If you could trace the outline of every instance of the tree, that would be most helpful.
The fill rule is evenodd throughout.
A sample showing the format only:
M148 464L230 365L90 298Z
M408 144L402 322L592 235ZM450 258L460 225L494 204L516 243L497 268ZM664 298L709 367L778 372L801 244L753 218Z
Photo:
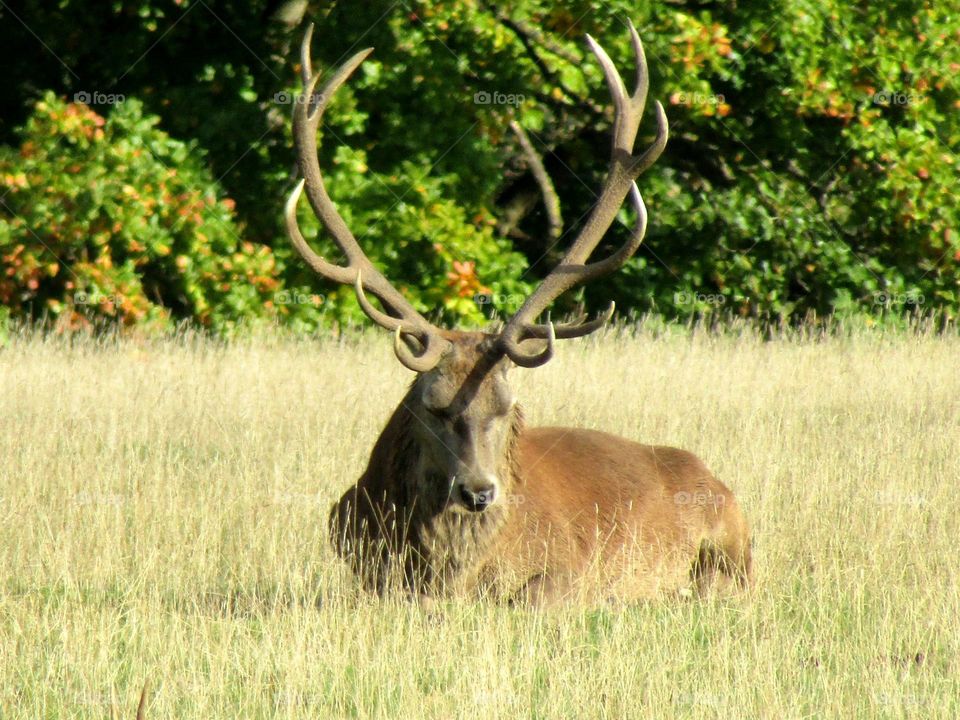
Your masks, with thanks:
M519 1L506 10L489 3L418 2L408 3L153 2L134 7L65 0L56 6L0 7L14 31L0 51L7 73L0 80L0 140L13 144L34 100L47 88L71 100L78 92L110 121L109 95L141 100L169 135L195 144L226 196L236 200L236 220L244 241L271 250L279 289L298 299L324 295L325 314L283 304L276 314L305 323L353 317L357 310L348 290L325 287L293 260L280 223L280 208L293 180L288 102L296 95L296 48L307 20L316 22L314 54L321 67L331 67L364 44L377 50L336 99L324 124L321 153L332 194L371 254L423 310L442 306L451 320L477 322L494 307L506 313L560 255L522 151L507 127L512 118L523 124L553 178L571 234L589 208L609 153L609 105L603 79L581 42L587 32L598 38L621 66L630 58L624 19L629 15L640 28L652 69L651 97L664 99L673 130L667 152L642 181L652 220L639 255L611 282L587 290L583 300L593 307L614 298L622 310L653 310L680 317L719 309L760 318L802 318L808 313L958 311L959 210L950 195L958 171L960 22L943 4L915 1L852 7L837 0L746 0L731 4ZM631 223L627 211L599 252L617 246ZM564 299L558 310L571 309L577 297ZM121 35L125 43L104 43L102 38Z

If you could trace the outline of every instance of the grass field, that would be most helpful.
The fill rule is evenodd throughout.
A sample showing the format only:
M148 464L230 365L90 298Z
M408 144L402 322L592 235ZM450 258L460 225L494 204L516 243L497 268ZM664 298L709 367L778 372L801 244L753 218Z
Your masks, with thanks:
M105 718L115 700L122 717L132 717L142 687L149 682L147 718L659 718L960 718L960 371L960 340L921 333L865 334L816 341L799 337L763 342L750 331L711 335L643 330L560 344L557 358L542 369L513 371L530 424L575 424L698 453L738 495L755 530L756 586L746 596L702 601L652 601L625 608L570 608L543 612L456 601L429 614L403 601L365 598L326 544L328 506L359 474L378 432L412 376L392 357L388 338L372 334L341 343L262 338L225 345L199 340L70 342L27 334L14 336L0 354L0 718Z

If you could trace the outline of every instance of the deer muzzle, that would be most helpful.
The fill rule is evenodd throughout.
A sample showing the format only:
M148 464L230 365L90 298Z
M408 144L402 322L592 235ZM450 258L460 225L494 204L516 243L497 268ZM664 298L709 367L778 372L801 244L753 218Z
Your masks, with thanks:
M466 477L462 479L458 478L454 485L454 498L470 512L482 512L495 502L498 494L498 485L497 480L492 474L479 477Z

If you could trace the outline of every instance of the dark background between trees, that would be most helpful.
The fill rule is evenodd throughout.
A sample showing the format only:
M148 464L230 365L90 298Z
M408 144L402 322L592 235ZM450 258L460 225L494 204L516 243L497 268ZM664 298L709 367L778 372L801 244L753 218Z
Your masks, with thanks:
M672 127L667 152L639 182L651 215L646 243L624 271L560 302L557 312L616 300L620 309L683 318L718 312L780 322L830 314L896 318L919 312L954 316L960 303L960 210L955 198L960 158L960 8L953 2L839 2L832 0L597 2L231 2L199 1L8 3L0 9L0 321L32 318L75 329L104 321L159 329L186 319L218 331L260 319L306 329L359 317L350 289L330 286L308 274L289 249L280 213L294 178L290 104L298 89L298 45L308 22L315 22L314 62L328 69L367 45L377 50L331 104L322 133L321 160L331 193L369 254L419 307L465 325L511 310L560 256L591 206L607 164L612 113L602 75L582 40L586 32L600 40L628 79L632 73L626 18L634 20L645 43L652 77L651 98L663 101ZM554 181L563 206L566 235L552 244L537 187L508 123L513 118L525 126ZM598 252L608 252L624 239L633 218L626 208ZM300 222L322 251L337 254L305 208ZM648 112L637 143L649 143L654 129Z

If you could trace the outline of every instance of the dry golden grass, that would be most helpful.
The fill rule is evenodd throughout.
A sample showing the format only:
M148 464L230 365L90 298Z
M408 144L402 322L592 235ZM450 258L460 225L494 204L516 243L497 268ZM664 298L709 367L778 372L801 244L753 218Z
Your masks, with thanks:
M622 608L568 608L544 613L454 601L429 614L401 601L365 598L326 545L326 508L360 473L375 437L409 380L379 334L341 343L262 338L227 346L196 339L69 343L24 333L0 351L0 718L104 718L114 698L131 718L144 681L150 679L147 718L451 718L890 717L955 718L960 716L959 465L960 341L919 334L763 342L750 332L713 336L644 332L562 344L556 359L542 370L513 372L531 424L570 424L603 429L643 441L678 445L698 453L739 496L754 527L757 583L750 595L723 600L650 602Z

